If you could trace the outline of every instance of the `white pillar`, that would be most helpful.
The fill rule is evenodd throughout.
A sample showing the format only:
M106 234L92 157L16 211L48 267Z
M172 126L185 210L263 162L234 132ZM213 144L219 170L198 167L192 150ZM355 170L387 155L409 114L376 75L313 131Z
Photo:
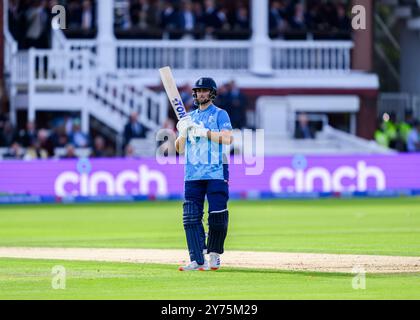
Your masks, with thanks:
M271 62L271 55L270 40L268 34L269 5L268 0L252 0L252 6L251 10L252 20L252 28L253 32L252 39L251 68L251 70L255 75L268 76L273 73Z
M104 71L112 71L116 69L116 45L114 33L114 0L101 0L96 2L97 4L97 15L98 23L97 21L98 31L97 37L98 47L98 60L100 69Z

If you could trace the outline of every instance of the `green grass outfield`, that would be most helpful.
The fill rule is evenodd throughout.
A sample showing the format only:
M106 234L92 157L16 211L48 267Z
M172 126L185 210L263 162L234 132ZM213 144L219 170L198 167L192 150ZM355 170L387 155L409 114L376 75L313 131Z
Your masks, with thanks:
M261 270L246 270L227 268L212 273L180 273L171 265L142 265L119 263L65 262L11 259L0 259L0 298L37 298L41 299L82 298L196 299L260 299L307 298L358 299L411 298L420 299L420 274L367 275L367 290L353 290L351 286L352 275ZM231 201L230 206L230 225L226 250L301 252L420 256L420 198L399 198L395 199L334 199L291 201ZM118 248L186 248L182 224L182 202L150 202L132 204L57 205L35 206L0 206L0 247L95 247ZM51 267L61 263L67 270L67 290L51 290Z

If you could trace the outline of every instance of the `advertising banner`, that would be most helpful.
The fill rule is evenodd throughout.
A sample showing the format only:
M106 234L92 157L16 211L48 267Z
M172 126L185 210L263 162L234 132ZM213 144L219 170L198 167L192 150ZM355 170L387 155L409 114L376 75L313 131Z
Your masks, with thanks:
M420 190L420 154L400 154L398 155L334 156L301 156L256 158L239 161L231 160L229 166L230 177L229 182L231 193L248 195L265 193L278 194L295 194L317 192L332 193L348 193L372 191L403 190ZM86 159L31 161L0 161L0 195L52 196L57 197L126 196L146 196L167 197L173 195L182 196L184 188L184 166L180 158L174 158L163 162L154 158L147 159Z

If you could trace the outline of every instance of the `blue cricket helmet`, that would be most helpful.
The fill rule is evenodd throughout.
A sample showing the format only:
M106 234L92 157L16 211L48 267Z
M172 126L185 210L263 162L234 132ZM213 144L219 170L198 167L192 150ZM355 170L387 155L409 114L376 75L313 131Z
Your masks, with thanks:
M217 95L217 87L216 83L212 78L206 77L202 77L195 82L195 84L192 89L193 91L193 96L195 100L196 98L195 90L198 89L209 89L210 91L210 98L211 100L215 100Z

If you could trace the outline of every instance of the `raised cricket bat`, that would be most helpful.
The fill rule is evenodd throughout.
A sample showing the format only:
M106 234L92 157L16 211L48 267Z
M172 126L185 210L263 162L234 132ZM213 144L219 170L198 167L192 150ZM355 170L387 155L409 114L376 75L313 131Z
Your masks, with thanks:
M165 66L167 67L160 68L159 71L161 79L170 102L176 115L179 120L186 116L187 112L181 98L171 71L170 66Z

